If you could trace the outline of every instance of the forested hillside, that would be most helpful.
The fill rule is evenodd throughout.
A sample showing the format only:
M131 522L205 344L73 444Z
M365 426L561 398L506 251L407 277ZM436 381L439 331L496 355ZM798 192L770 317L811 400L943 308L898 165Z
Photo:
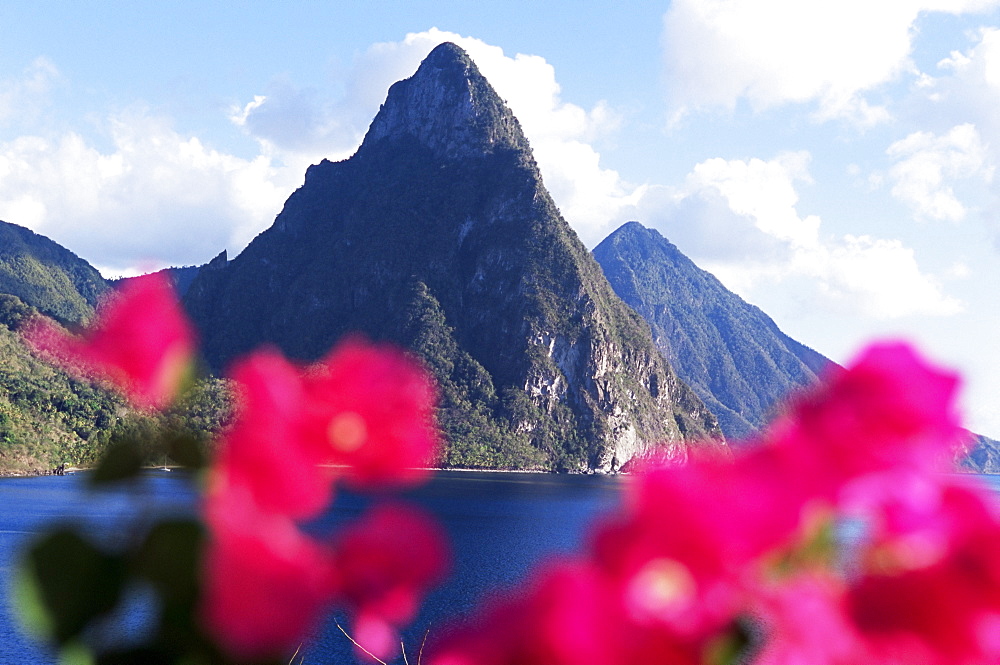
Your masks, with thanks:
M47 238L15 224L0 222L0 293L15 295L22 301L47 315L69 324L80 324L90 317L100 298L110 287L96 269L67 249Z
M23 323L38 312L13 295L0 294L0 474L22 474L43 473L61 464L86 466L93 464L113 441L127 438L148 445L155 439L154 433L164 428L189 434L207 443L209 435L221 428L229 412L230 397L226 382L218 379L206 379L195 386L186 400L164 414L144 414L130 408L118 394L91 381L74 376L39 359L26 345L19 332ZM150 448L150 463L162 463L168 461Z

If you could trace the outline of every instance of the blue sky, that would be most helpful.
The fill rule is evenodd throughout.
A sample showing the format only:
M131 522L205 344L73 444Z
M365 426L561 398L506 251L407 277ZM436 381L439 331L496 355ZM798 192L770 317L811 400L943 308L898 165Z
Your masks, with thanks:
M656 228L703 267L774 318L786 333L844 363L870 338L904 335L938 363L961 369L967 381L962 405L971 427L1000 438L1000 360L995 331L1000 330L1000 202L996 170L1000 149L1000 0L841 0L678 0L660 3L554 2L254 2L5 2L0 4L0 23L8 27L0 47L0 219L32 228L65 245L111 276L159 266L201 264L226 247L232 256L270 223L311 162L346 158L355 150L391 83L410 75L432 46L449 39L465 47L523 123L546 182L567 219L590 248L624 221L634 219Z

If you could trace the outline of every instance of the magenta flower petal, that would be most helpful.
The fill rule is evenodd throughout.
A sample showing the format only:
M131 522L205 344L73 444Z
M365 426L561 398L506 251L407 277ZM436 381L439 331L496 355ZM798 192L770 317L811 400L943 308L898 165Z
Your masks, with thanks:
M219 457L214 471L216 482L246 487L255 503L263 510L281 513L294 518L313 517L331 501L333 493L333 471L320 466L321 460L314 454L315 446L307 445L302 439L302 425L306 395L299 369L274 350L261 350L239 360L229 372L237 385L239 402L234 423L221 441Z
M309 368L304 380L308 395L305 440L317 447L316 454L335 464L347 466L344 473L347 478L361 485L377 485L409 483L426 478L428 467L434 463L439 445L439 435L434 422L436 391L429 374L409 356L394 348L367 344L359 340L350 340L339 345L321 362Z
M305 639L335 595L336 583L329 553L303 534L284 516L259 511L247 493L234 491L212 495L206 511L211 537L203 562L204 595L202 601L202 618L209 632L232 654L242 658L285 656Z
M335 548L336 565L342 584L341 593L345 602L359 616L378 617L387 623L399 627L412 619L424 594L444 577L449 565L449 554L446 538L435 520L416 508L402 504L384 504L374 508L340 534Z
M789 418L774 428L770 440L797 453L797 466L819 492L826 492L832 497L847 482L865 474L906 467L924 471L941 470L951 462L954 448L964 437L954 402L959 382L957 375L931 366L906 344L891 343L870 346L848 369L831 371L821 387L795 402Z
M98 308L94 321L81 338L66 334L50 323L39 319L26 335L35 347L50 354L64 364L75 367L80 371L106 379L123 391L133 403L142 408L163 408L174 398L191 363L195 345L193 331L179 302L169 277L159 272L130 279Z

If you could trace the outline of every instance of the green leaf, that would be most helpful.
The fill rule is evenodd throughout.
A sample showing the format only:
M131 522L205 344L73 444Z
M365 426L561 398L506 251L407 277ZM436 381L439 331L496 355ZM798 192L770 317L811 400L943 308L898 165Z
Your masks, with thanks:
M76 642L73 642L63 647L60 652L60 665L95 665L94 655L91 650L82 644Z
M21 591L21 597L34 606L27 604L28 620L45 627L58 644L63 645L79 634L91 620L112 610L118 602L125 579L125 566L119 557L103 552L69 529L61 529L48 534L34 544L27 553L22 582L32 587ZM48 620L39 620L38 612L44 612Z
M91 483L97 485L105 484L132 478L138 475L145 459L137 442L130 438L115 441L102 458L98 466L90 477Z
M185 467L195 470L200 470L208 464L202 448L202 444L196 436L182 432L167 432L164 436L164 446L166 454L173 460Z
M707 645L703 661L709 665L735 665L742 663L750 662L748 655L753 649L755 644L752 632L761 630L759 626L754 627L749 625L744 621L736 621L724 632L712 639Z
M165 607L192 607L197 599L201 566L201 556L205 533L201 523L192 519L179 519L156 523L134 556L134 565L136 573L151 582L158 591Z

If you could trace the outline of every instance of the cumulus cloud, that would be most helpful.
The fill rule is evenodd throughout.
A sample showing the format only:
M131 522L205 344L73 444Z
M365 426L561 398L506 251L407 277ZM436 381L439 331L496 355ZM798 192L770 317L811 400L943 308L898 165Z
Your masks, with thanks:
M893 181L892 194L911 208L918 217L937 220L960 221L966 216L967 208L956 196L952 183L958 180L974 178L988 184L992 180L994 169L984 144L976 128L969 123L954 127L942 137L929 132L915 132L888 147L887 154L896 162L889 171L889 177Z
M883 319L915 315L952 315L962 310L962 304L944 293L936 278L921 271L913 251L894 239L881 239L865 235L823 236L819 216L801 216L796 207L798 200L796 183L810 183L807 152L783 153L771 161L710 159L696 165L681 188L651 188L630 214L656 227L705 268L711 271L732 289L751 299L756 289L785 289L807 294L813 305Z
M0 144L0 219L26 226L51 238L111 272L126 272L141 263L149 267L205 261L223 248L239 249L271 221L291 189L265 156L245 160L208 148L198 138L179 135L167 121L138 108L110 120L107 129L112 150L101 151L75 132L52 137L24 136Z
M105 118L89 116L88 127L66 130L42 117L54 87L64 80L51 62L40 58L18 76L0 83L0 148L0 219L29 227L48 236L113 274L134 272L138 265L146 268L203 262L225 247L235 253L272 222L288 195L301 183L305 168L323 158L341 159L353 154L393 82L410 76L431 49L444 40L462 44L518 116L533 147L547 186L568 220L591 246L603 238L620 208L635 203L645 190L623 182L615 171L604 168L591 142L614 131L621 118L604 102L587 109L563 101L553 67L539 56L510 55L480 40L434 29L395 42L376 44L359 55L341 79L329 83L337 95L279 79L230 111L230 121L258 143L258 155L246 158L224 153L194 136L176 132L170 121L139 105Z
M835 3L803 2L799 0L758 0L749 3L726 0L674 0L664 17L664 53L673 113L678 117L693 109L717 107L733 109L742 98L758 110L789 103L815 103L817 119L846 118L867 126L889 119L889 111L866 100L864 94L906 72L918 74L910 58L915 22L921 12L936 11L956 13L985 11L1000 6L999 0L894 0L887 2L845 0Z
M785 153L770 162L755 158L747 161L713 158L698 164L687 180L687 189L691 191L714 190L725 199L731 212L753 220L756 230L796 247L808 247L818 243L819 218L811 216L801 220L794 208L799 196L795 190L795 181L811 182L808 172L809 154L803 151L794 153Z
M1000 248L1000 192L993 177L995 165L1000 163L1000 115L996 111L1000 103L1000 27L988 27L966 33L971 45L968 49L953 51L938 63L935 76L929 76L908 98L909 112L927 133L919 135L925 157L931 164L923 164L924 186L914 185L915 192L906 191L900 198L911 205L935 210L934 201L940 201L936 216L921 209L921 217L951 219L967 217L970 209L979 214L973 216L974 222L990 224L996 246ZM940 185L934 186L934 177L940 177ZM940 175L932 169L937 165Z
M281 82L234 111L233 120L263 144L265 152L287 164L304 165L324 157L335 159L347 157L357 148L392 82L411 76L427 53L443 41L450 41L462 46L518 118L530 142L546 184L563 213L588 245L596 244L609 232L609 222L622 207L635 204L642 190L623 181L617 172L601 167L599 154L591 142L616 130L621 117L603 101L588 109L563 101L553 66L540 56L519 54L508 56L502 49L474 38L435 29L409 34L401 41L376 44L360 54L345 77L342 96L335 99Z

